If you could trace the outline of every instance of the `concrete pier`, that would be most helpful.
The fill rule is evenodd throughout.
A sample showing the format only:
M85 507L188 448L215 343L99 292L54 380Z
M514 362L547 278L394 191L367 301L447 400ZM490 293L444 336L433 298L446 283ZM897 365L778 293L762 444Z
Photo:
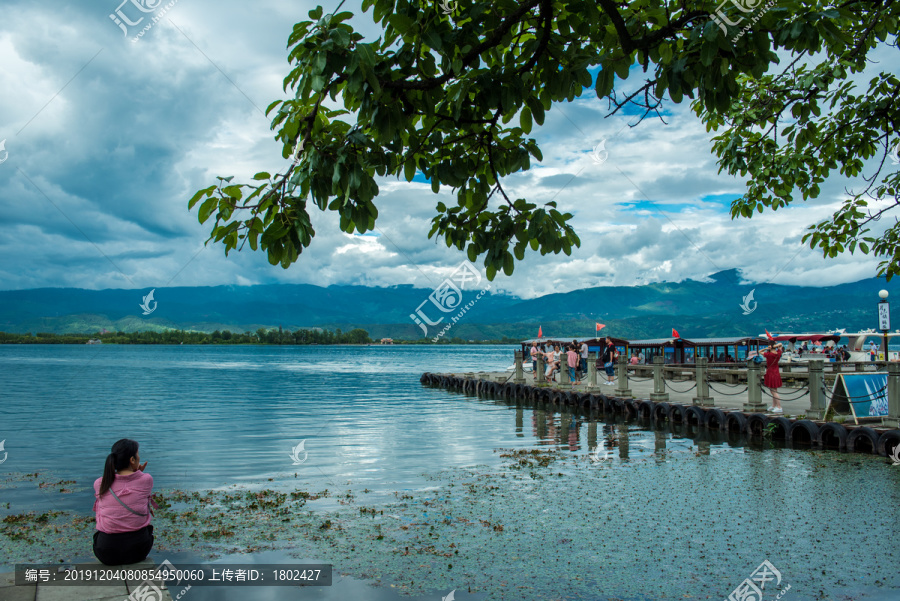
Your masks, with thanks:
M99 586L87 585L69 586L61 585L47 586L39 582L22 586L15 586L15 572L0 574L0 600L5 601L130 601L129 595L142 588L144 581L113 580L111 584ZM173 601L172 595L162 582L154 582L155 590L151 595L143 598L154 601ZM147 570L155 568L157 564L149 560L126 566L103 566L98 562L93 562L99 567L127 570L143 569Z
M653 379L629 375L623 362L618 365L618 387L591 386L591 380L596 378L596 369L589 369L589 378L576 386L568 385L568 374L561 373L564 385L543 383L541 378L535 387L533 374L523 374L524 382L512 382L514 374L499 372L478 373L475 380L452 373L424 373L420 379L423 385L515 403L564 407L568 410L629 419L634 418L725 431L732 435L768 437L804 447L890 455L900 446L900 430L897 417L900 413L900 365L889 366L888 394L890 414L884 418L862 418L860 424L851 420L825 421L824 400L826 380L819 364L813 362L803 383L778 388L784 413L768 412L766 395L772 396L768 388L761 388L759 366L751 362L747 364L743 383L730 384L703 378L705 363L674 380L664 379L663 364L657 361L653 366Z

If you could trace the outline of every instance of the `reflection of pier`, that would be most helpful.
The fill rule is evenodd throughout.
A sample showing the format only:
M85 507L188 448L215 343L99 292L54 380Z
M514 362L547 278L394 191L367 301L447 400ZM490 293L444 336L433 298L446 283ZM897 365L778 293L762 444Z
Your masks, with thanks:
M600 462L613 458L625 459L655 457L661 460L674 450L694 453L698 455L709 455L712 447L726 445L733 447L755 447L761 449L775 444L741 433L703 428L697 424L677 423L669 421L654 421L649 418L637 418L629 420L625 416L613 414L606 416L594 411L585 411L566 406L557 408L552 406L536 405L528 407L518 402L501 400L497 402L515 407L515 425L517 438L523 436L523 423L530 416L531 433L538 441L539 446L563 447L570 451L588 451L592 461ZM785 446L784 440L778 446Z
M721 433L758 439L768 438L798 445L889 455L900 446L900 362L887 363L887 386L880 393L887 396L888 416L864 419L858 424L832 421L833 413L825 411L830 401L843 400L848 408L853 399L833 397L827 384L826 371L822 361L810 360L802 371L786 372L782 377L791 385L779 388L786 414L767 413L767 389L761 386L762 373L758 364L748 360L731 383L718 379L703 356L691 365L664 365L662 357L656 357L653 366L631 366L620 356L613 385L599 385L595 360L588 361L587 381L579 385L569 385L567 376L560 382L534 382L533 376L523 372L523 354L517 350L515 372L509 373L422 374L422 384L539 408L552 415L559 414L559 420L535 413L533 425L537 438L577 448L578 435L570 436L573 424L577 429L579 416L602 416L606 419L646 420L651 424L668 424L706 431L709 439ZM618 439L618 452L627 456L629 441L627 434ZM598 441L597 433L588 429L588 440ZM854 364L853 371L866 371L866 364ZM649 369L651 377L639 377L640 369ZM538 375L543 373L542 361L538 360ZM708 445L698 452L709 453ZM521 428L522 422L517 414L517 425Z

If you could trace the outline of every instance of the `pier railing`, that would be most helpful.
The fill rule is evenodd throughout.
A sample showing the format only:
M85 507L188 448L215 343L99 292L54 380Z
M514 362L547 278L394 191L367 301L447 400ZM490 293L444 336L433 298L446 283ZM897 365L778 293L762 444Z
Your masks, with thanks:
M761 386L762 376L761 365L749 360L744 363L709 363L706 357L698 357L695 363L677 364L664 364L662 357L654 357L652 365L627 363L625 356L620 356L615 367L616 397L631 398L633 394L629 387L629 380L653 379L653 391L650 395L650 401L668 401L667 381L695 381L696 385L684 393L696 388L696 395L692 400L695 406L708 407L714 405L714 398L710 395L711 383L718 382L735 385L746 383L747 401L742 408L749 412L764 412L768 403L764 402L763 394L772 395ZM839 373L875 371L887 371L888 417L883 421L890 427L900 427L900 362L873 361L869 362L826 362L820 359L811 359L806 363L782 364L779 368L783 379L805 382L800 397L782 399L788 402L809 394L810 406L806 413L808 419L824 419L827 391ZM588 362L588 389L598 389L597 372L601 365L593 352ZM515 375L517 383L524 382L523 368L524 354L520 351L515 351ZM544 386L542 356L537 357L536 386ZM565 367L561 366L558 387L569 388Z

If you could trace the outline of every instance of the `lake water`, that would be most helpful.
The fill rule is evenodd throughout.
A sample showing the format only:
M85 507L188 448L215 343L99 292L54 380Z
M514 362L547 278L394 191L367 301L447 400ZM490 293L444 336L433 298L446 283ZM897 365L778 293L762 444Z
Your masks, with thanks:
M485 549L472 557L470 583L483 579L481 593L456 592L456 599L549 599L610 599L726 598L763 560L769 559L792 585L784 599L848 598L878 600L900 598L892 531L900 516L900 470L886 465L883 458L789 449L763 449L715 439L706 440L499 402L422 387L418 381L422 371L501 371L511 364L513 346L230 347L226 346L70 346L0 345L0 440L5 440L6 461L0 464L0 515L55 509L89 516L93 499L89 484L100 475L110 445L119 438L135 438L157 489L208 490L228 487L365 491L367 506L388 506L402 495L409 500L396 517L424 499L441 498L447 517L480 505L506 524L504 539L478 542ZM539 449L560 451L551 478L537 469L518 481L521 468L502 458L497 449ZM443 487L465 474L509 493L456 503ZM394 599L382 589L363 586L365 566L346 558L354 599ZM544 560L552 552L587 571L600 570L590 594L583 574L560 578ZM36 472L79 483L72 494L26 484L21 475ZM619 441L599 467L588 461L592 447L615 433ZM523 591L497 583L526 568L535 584ZM520 559L502 568L483 559L502 547ZM413 570L384 555L385 575ZM1 545L0 572L21 559ZM277 598L270 590L265 599L326 598L323 591ZM530 539L534 530L551 533L550 541ZM358 563L381 564L375 550ZM338 507L326 500L314 506L325 513ZM297 465L291 451L303 440ZM211 592L190 591L199 601Z
M423 389L417 381L423 371L441 369L504 369L511 361L511 347L480 347L448 348L400 346L343 347L319 346L69 346L0 346L0 380L5 396L0 412L8 459L1 469L28 473L53 466L79 480L99 476L110 445L120 437L139 440L141 456L159 487L212 487L284 477L297 471L289 454L302 439L309 456L303 467L306 478L371 482L371 487L411 487L426 466L465 465L485 461L497 445L515 444L516 437L490 416L502 408L464 403L440 391Z

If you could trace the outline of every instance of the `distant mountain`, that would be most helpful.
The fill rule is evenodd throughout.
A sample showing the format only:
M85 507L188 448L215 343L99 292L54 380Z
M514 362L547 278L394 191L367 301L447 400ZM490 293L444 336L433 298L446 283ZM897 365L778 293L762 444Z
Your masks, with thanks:
M684 338L760 333L765 327L771 331L816 331L843 328L854 329L875 327L877 292L886 288L900 303L900 284L873 278L827 288L743 283L738 270L715 273L703 281L691 280L635 286L594 287L527 300L505 295L485 295L470 307L445 336L467 339L527 338L535 336L540 325L545 335L592 335L597 321L607 325L602 333L631 338L668 336L674 326ZM441 324L427 328L430 338L458 312L441 313L428 299L433 290L401 286L379 288L360 286L261 285L244 287L236 286L156 288L154 295L156 310L144 317L140 304L149 290L90 290L66 288L0 291L0 331L13 332L93 333L103 329L127 331L168 329L254 331L260 327L366 329L375 338L417 339L423 336L422 330L410 317L421 304L424 315L434 321L443 316ZM475 300L475 291L466 290L461 306ZM745 315L741 305L752 290L753 296L745 306L753 311Z
M744 316L740 306L745 296L754 290L751 318L756 322L763 314L768 321L793 312L802 307L803 311L841 311L864 303L874 316L874 302L878 301L877 293L879 289L900 290L898 286L877 278L825 288L743 283L738 270L727 270L709 276L708 281L687 280L677 283L656 283L639 286L613 286L589 288L527 300L481 314L480 319L486 323L513 323L543 321L625 319L649 316L726 316L730 319ZM843 327L838 322L827 327Z
M254 331L260 327L283 327L293 329L318 326L328 323L413 323L409 316L433 291L405 286L388 287L289 285L275 285L155 288L153 301L149 305L154 311L145 317L141 307L142 299L150 290L51 288L10 291L0 291L0 332L93 332L101 329L129 331L172 328L201 330L230 329L234 331ZM496 310L520 300L506 295L485 295L468 314L474 317L480 312ZM466 292L466 303L475 294Z

